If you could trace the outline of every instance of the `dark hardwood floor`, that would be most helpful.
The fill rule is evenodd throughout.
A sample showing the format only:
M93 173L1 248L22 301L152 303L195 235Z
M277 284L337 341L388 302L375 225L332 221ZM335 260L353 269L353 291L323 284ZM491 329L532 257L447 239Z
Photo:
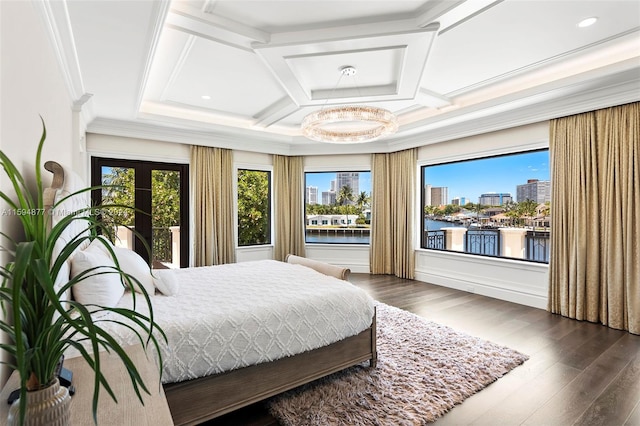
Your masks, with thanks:
M436 425L580 425L633 426L640 425L640 336L594 324L567 319L538 309L416 281L381 275L352 274L349 281L366 290L374 299L410 311L423 317L478 337L511 347L529 355L529 360L486 388L466 400L437 421ZM278 425L259 404L207 423L209 425L248 425L255 426Z

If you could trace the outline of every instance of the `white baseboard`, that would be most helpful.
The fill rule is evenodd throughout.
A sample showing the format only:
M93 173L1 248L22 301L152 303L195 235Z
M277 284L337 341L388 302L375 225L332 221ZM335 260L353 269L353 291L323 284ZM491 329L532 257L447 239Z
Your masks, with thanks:
M497 286L482 282L476 279L470 280L421 271L416 271L415 276L417 280L445 287L477 294L528 306L541 309L546 309L547 305L547 298L539 295L518 291Z

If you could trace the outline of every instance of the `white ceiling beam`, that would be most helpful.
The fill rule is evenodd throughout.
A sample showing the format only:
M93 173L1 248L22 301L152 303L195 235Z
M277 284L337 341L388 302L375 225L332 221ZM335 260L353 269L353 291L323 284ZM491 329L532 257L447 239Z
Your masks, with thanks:
M440 24L439 35L493 7L505 0L463 0L457 1L454 7L445 10L442 4L437 7L431 9L416 19L418 26L422 27L436 21Z
M433 22L436 22L441 16L450 11L458 7L469 0L459 0L455 1L439 0L440 1L435 1L433 5L426 11L414 19L418 27L424 27L428 25ZM429 2L430 5L433 2Z
M284 97L279 100L258 113L254 117L256 120L254 124L255 127L266 128L280 121L299 110L298 105L294 103L292 99L288 97Z
M252 51L251 47L252 43L268 43L271 37L269 33L248 26L235 21L208 13L196 8L190 7L183 4L172 4L171 10L167 17L166 24L169 27L183 32L238 48L248 51Z
M435 92L433 92L423 88L420 88L415 98L416 103L426 107L437 108L441 108L452 104L451 99Z

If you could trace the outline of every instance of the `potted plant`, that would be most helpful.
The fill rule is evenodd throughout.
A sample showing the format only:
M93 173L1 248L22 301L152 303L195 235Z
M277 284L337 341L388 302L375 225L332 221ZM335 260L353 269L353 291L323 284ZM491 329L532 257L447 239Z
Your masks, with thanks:
M96 321L87 307L72 300L61 303L62 295L75 285L93 275L108 273L119 274L124 285L133 288L136 279L122 270L112 249L104 243L114 261L115 267L90 269L72 278L61 289L55 289L54 282L64 263L80 248L99 233L110 233L99 219L98 212L102 216L111 208L124 206L90 206L66 214L52 227L48 226L44 203L41 164L42 149L46 138L45 122L36 155L35 168L36 196L31 194L22 175L5 153L0 150L0 163L15 194L0 191L0 197L18 217L24 234L23 241L16 241L2 232L0 237L10 242L5 249L13 255L14 260L0 268L0 300L3 310L0 327L10 337L10 342L0 347L14 357L10 365L20 374L20 386L19 410L12 422L22 425L27 419L28 394L57 384L56 367L65 350L71 347L76 348L95 373L93 400L93 418L97 423L97 406L101 385L115 401L115 396L100 368L99 351L104 350L117 354L125 366L137 396L142 401L141 391L149 393L137 369L123 347L101 327L105 320ZM146 316L130 309L103 307L91 307L94 311L115 313L108 321L122 323L135 333L144 347L153 345L158 355L160 370L163 366L157 339L167 338L155 322L149 296L143 289L143 299L148 305L150 314ZM89 232L77 235L54 249L63 231L74 221L84 221ZM90 186L57 202L56 206L71 196L102 188ZM65 400L68 408L68 396L60 398Z

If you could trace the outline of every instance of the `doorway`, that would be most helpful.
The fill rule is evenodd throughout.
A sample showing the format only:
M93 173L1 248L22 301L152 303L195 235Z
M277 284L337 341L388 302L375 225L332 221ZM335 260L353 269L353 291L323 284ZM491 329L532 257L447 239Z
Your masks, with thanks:
M115 204L133 208L113 208L113 218L104 218L120 225L113 228L114 244L131 249L141 256L154 268L170 268L187 267L189 263L189 228L188 224L189 212L188 188L189 166L185 164L155 162L92 157L91 177L93 186L107 186L101 191L92 191L92 201L97 204Z

